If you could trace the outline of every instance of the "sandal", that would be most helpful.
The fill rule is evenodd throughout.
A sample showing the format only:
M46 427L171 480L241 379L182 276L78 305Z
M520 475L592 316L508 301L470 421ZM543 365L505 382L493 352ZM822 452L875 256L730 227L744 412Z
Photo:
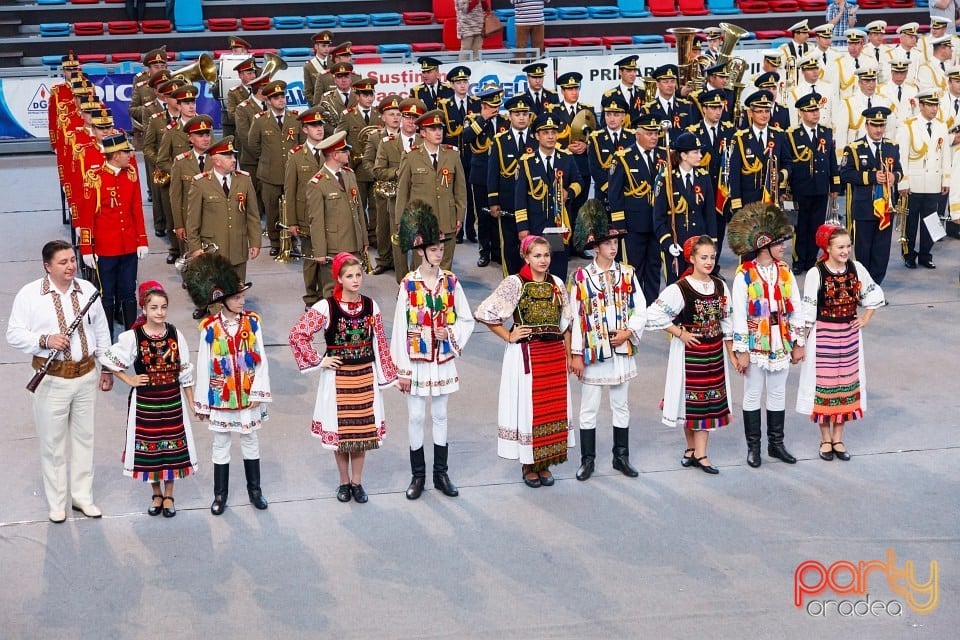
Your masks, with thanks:
M840 460L845 461L849 461L851 456L849 454L846 450L843 441L838 441L836 442L832 442L832 449L835 456ZM843 446L842 450L837 449L837 445Z
M527 487L536 488L541 486L541 480L538 472L530 470L531 465L523 465L522 468L523 479Z
M162 511L162 505L163 497L162 493L154 493L152 497L151 505L147 511L148 515L153 516L161 515L160 514ZM161 500L160 504L156 504L155 502L158 498Z
M819 456L822 460L828 461L832 461L834 458L834 454L831 441L821 441L820 445ZM823 448L826 444L829 447L825 452Z
M695 459L693 455L695 449L691 448L684 449L684 454L681 460L681 466L686 467L690 467L694 465Z
M173 496L164 496L162 502L163 507L162 511L164 517L169 518L173 518L176 514L176 509L174 505L175 500ZM171 504L170 508L166 507L166 500L171 500Z

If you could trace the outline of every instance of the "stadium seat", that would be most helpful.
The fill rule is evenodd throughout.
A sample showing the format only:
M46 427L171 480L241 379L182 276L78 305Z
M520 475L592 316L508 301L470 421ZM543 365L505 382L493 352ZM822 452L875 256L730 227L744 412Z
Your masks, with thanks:
M663 36L655 34L643 34L641 35L633 35L632 40L633 44L657 44L664 43L665 41Z
M586 7L579 6L581 7L562 7L558 8L558 15L561 20L584 20L589 18L589 13Z
M792 12L799 11L799 3L795 0L771 0L770 5L773 12Z
M243 17L240 19L241 29L251 31L269 30L272 26L272 19L269 17L259 17Z
M45 66L50 67L54 69L59 69L62 63L62 55L45 55L41 57L41 64ZM65 4L65 0L63 2L57 4ZM46 4L52 4L51 2Z
M104 0L105 3L110 4L124 4L128 1L126 0Z
M369 26L370 22L370 16L367 14L339 14L339 22L341 27L350 28L356 28Z
M595 19L616 19L620 17L620 12L618 7L614 6L592 6L587 8L589 17Z
M571 46L603 46L603 41L601 37L572 37L571 40Z
M72 4L98 4L100 0L70 0Z
M223 17L218 18L209 18L207 22L207 26L210 31L215 31L219 32L226 31L235 31L239 29L239 21L237 18Z
M36 5L61 5L66 4L66 0L36 0ZM49 56L43 56L41 59L43 64L45 65L48 63L43 61ZM59 66L59 57L58 57L57 66Z
M686 16L700 16L707 15L711 12L705 7L705 0L678 0L679 9L682 14Z
M185 60L197 60L206 51L200 50L184 50L179 52L178 59L182 61ZM215 51L214 56L215 59L219 57ZM231 53L230 51L226 51L226 53Z
M405 25L428 25L433 23L434 19L433 13L416 11L408 11L402 13L402 18Z
M206 27L204 26L203 22L195 23L189 23L179 22L175 24L175 30L182 33L201 32L205 31Z
M550 7L544 7L544 21L555 21L559 19L559 13L557 9Z
M274 18L273 22L275 28L279 30L296 29L304 29L306 24L305 18L298 16L279 16Z
M916 0L916 7L928 8L929 4L928 0Z
M73 26L74 33L78 36L95 36L104 34L104 23L100 22L76 22Z
M455 0L432 0L432 12L437 23L442 23L448 19L455 19L456 17Z
M769 3L765 0L740 0L740 8L743 13L751 13L755 14L766 13L770 11Z
M886 0L860 0L859 5L864 9L880 9L884 8L886 4Z
M39 25L39 32L41 37L68 37L71 31L71 27L70 23L47 23Z
M551 38L544 38L544 48L559 47L567 47L571 46L571 40L568 38L556 37Z
M605 47L610 48L616 45L630 45L634 43L631 36L602 36L602 42Z
M337 17L333 15L308 15L306 18L306 24L308 29L329 29L337 26Z
M650 14L646 7L646 0L618 0L617 5L620 11L621 18L644 18L649 16Z
M408 54L412 52L412 46L408 44L398 43L394 43L390 44L382 44L377 46L377 53L384 54Z
M499 9L495 9L494 12L501 21L505 22L509 19L515 17L515 10L512 8L501 8Z
M799 4L802 11L809 12L822 12L826 10L827 4L827 0L799 0ZM897 31L895 28L893 32Z
M443 43L433 42L420 42L418 43L411 43L412 51L416 53L435 52L443 51L444 47Z
M741 13L741 10L737 6L735 0L707 0L707 7L713 15L732 15Z
M443 24L443 41L444 49L448 51L459 51L461 46L459 38L457 36L456 20L446 20ZM510 25L508 22L507 29L483 39L482 49L502 49L505 45L505 37L508 31L512 34ZM512 48L513 44L509 44L508 47Z
M254 48L249 50L250 55L258 57L262 57L268 53L272 55L277 55L277 49L273 48ZM231 53L230 51L226 51L227 54Z
M383 13L370 13L370 24L373 26L396 26L402 24L402 16L400 13L387 12Z
M313 49L306 47L287 47L279 49L279 54L282 58L303 57L309 57L313 55Z
M771 40L782 37L789 36L789 33L781 30L758 30L754 32L758 40Z
M115 53L111 54L111 60L113 63L132 62L140 62L142 59L142 54L135 52L131 52L127 53Z
M107 54L78 54L77 57L81 64L105 64L107 61Z
M670 17L679 15L679 12L676 7L675 0L649 0L648 7L653 16L660 17Z
M505 26L504 35L504 41L507 48L516 48L516 37L515 18L511 17L504 21ZM456 33L454 28L454 37L456 37L455 33ZM456 42L460 42L458 38ZM459 44L457 48L459 50Z
M368 44L358 44L354 45L350 45L353 55L374 54L379 52L378 45Z
M123 21L111 21L106 24L107 32L112 35L133 35L138 33L140 29L139 24L135 21L121 20Z
M382 64L382 57L378 55L374 55L368 54L354 59L354 64Z
M169 20L163 19L157 19L153 20L143 20L140 25L142 32L145 33L155 34L172 32L173 26Z
M919 6L919 3L917 3L913 0L890 0L888 7L893 8L912 8L915 6Z

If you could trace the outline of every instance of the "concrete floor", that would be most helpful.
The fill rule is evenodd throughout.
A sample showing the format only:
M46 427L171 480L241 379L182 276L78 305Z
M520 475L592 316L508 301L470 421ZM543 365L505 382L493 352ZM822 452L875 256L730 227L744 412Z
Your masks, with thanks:
M260 513L247 503L240 464L234 464L229 508L221 518L211 516L210 431L195 428L201 470L177 485L177 518L147 517L149 488L122 476L120 463L127 392L121 383L98 404L95 496L106 516L98 521L72 517L60 526L46 521L29 393L23 389L31 373L27 356L0 344L0 382L6 389L7 420L1 422L0 519L0 634L6 638L288 637L293 638L565 638L569 637L864 638L955 638L960 585L958 448L960 444L957 380L960 242L948 238L935 249L937 271L908 271L893 263L884 288L890 301L865 331L870 403L865 419L846 432L851 462L818 460L819 430L793 409L798 370L788 382L787 445L800 460L794 467L766 459L759 470L747 468L738 401L733 424L711 438L711 460L722 469L717 477L681 467L682 435L660 425L658 413L668 346L665 334L645 334L638 359L641 375L631 384L632 459L642 472L638 480L624 477L609 467L610 428L598 431L599 473L585 484L574 480L579 452L558 469L556 486L532 490L522 484L517 463L496 458L495 419L502 343L480 326L459 365L464 388L450 400L451 476L462 492L453 500L430 488L417 503L402 495L409 480L404 399L394 390L385 393L389 434L384 447L369 456L363 483L372 497L367 505L337 503L334 459L308 433L317 377L298 374L285 338L302 309L300 266L276 264L265 255L251 263L248 306L263 313L275 401L262 435L263 489L271 508ZM0 204L0 318L3 331L15 291L42 272L38 253L44 241L69 235L62 223L52 155L0 157L6 192ZM901 615L842 616L863 595L829 592L806 599L851 601L820 616L794 606L794 571L801 562L885 560L892 548L898 570L911 560L917 581L928 580L931 562L938 563L938 607L923 616L904 604ZM165 244L151 236L151 254L141 264L141 278L157 278L172 292L171 321L184 330L196 350L190 307L172 268L164 264ZM498 270L475 268L475 245L459 245L454 265L475 307L499 281ZM367 278L364 289L379 301L389 324L397 291L392 275ZM904 601L876 570L866 580L870 601ZM840 571L835 582L847 586L851 574Z

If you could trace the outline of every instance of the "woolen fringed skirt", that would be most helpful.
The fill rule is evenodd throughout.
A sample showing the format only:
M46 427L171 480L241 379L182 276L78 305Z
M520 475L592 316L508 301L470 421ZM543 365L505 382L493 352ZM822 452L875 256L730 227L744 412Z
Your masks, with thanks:
M685 418L682 426L690 430L714 430L730 423L730 414L726 386L723 337L719 335L716 339L702 342L698 345L687 345L685 351Z
M830 422L837 424L861 418L863 414L861 407L859 330L848 323L825 322L818 320L816 324L816 381L813 411L811 415L812 420L821 424Z
M176 480L187 477L194 471L196 460L192 454L193 442L190 427L183 413L181 386L177 383L156 386L142 386L132 390L130 400L133 422L128 424L128 435L123 457L124 474L140 480L152 482Z

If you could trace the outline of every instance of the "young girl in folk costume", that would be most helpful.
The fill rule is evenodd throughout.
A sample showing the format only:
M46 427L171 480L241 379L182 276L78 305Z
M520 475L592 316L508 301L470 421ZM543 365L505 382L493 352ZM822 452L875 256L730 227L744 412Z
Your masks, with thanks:
M432 209L427 203L417 200L409 204L400 219L399 240L401 250L419 252L422 258L419 267L405 276L401 282L395 312L391 345L391 354L398 371L400 391L407 394L408 426L412 479L406 493L407 499L418 499L424 489L426 468L423 444L427 399L431 402L432 426L434 445L433 483L435 488L452 497L458 495L458 489L448 478L447 411L447 396L459 389L459 379L455 362L472 334L475 324L467 299L457 278L452 272L439 269L444 250L443 237Z
M221 515L225 509L228 495L231 433L239 433L249 500L258 509L267 509L268 504L260 488L260 454L258 432L267 417L266 403L272 401L267 360L260 316L254 312L245 310L245 293L253 284L242 284L229 260L217 254L201 254L184 272L184 280L191 298L198 308L205 309L219 304L220 310L204 319L199 326L200 336L195 393L195 410L199 419L209 421L209 428L213 431L214 499L210 509L214 515Z
M683 246L685 263L692 265L678 281L664 289L648 310L647 330L664 330L676 339L671 341L664 393L662 422L671 427L682 426L687 446L680 464L685 467L697 466L710 475L720 472L709 460L707 450L709 433L728 424L730 420L730 383L725 348L734 363L731 293L722 279L712 275L716 262L716 245L711 237L705 235L688 239Z
M861 418L866 407L866 384L861 331L870 321L875 310L884 305L884 294L863 265L851 258L851 237L844 228L829 223L820 226L816 235L816 243L826 254L806 275L800 315L806 324L809 357L803 362L797 400L797 411L810 416L821 428L820 458L828 461L836 457L845 462L851 458L842 441L845 422ZM866 308L861 317L857 315L858 304Z
M151 483L153 495L148 515L176 516L173 493L175 480L187 477L196 470L196 452L189 418L183 407L193 406L193 368L189 360L189 349L182 333L167 321L168 295L158 281L146 281L139 286L138 299L143 314L133 322L131 329L120 334L116 343L101 356L101 363L132 387L129 401L125 448L122 460L124 474L138 480ZM124 372L132 366L134 375ZM165 484L161 494L161 480Z
M290 331L288 340L301 373L321 370L311 429L312 435L320 439L323 448L334 451L340 479L336 498L342 502L368 502L368 496L361 483L366 450L379 448L386 431L380 387L396 384L397 372L389 351L379 308L375 301L359 293L364 279L360 260L348 252L340 252L332 262L332 274L337 283L331 297L320 300L304 313ZM317 334L322 335L324 346L319 350L311 343Z
M754 252L755 258L739 264L732 286L734 349L737 358L736 369L745 375L743 407L744 426L748 450L747 464L752 467L760 467L761 418L760 409L762 391L766 387L768 454L790 464L797 462L783 445L785 414L785 388L790 364L802 361L804 356L803 320L799 316L800 294L798 286L789 266L783 261L785 242L793 236L793 229L788 223L786 214L775 205L758 202L742 207L728 224L728 236L731 248L738 256Z
M550 249L548 241L540 236L528 235L521 244L521 254L526 263L518 274L507 277L477 309L474 317L490 327L492 332L507 343L503 359L498 417L498 455L504 458L521 460L524 482L530 487L550 486L555 483L548 467L566 462L568 446L574 445L574 435L571 423L572 407L567 377L570 321L569 300L562 281L549 273ZM509 330L502 325L511 316L513 321Z
M573 239L575 247L580 252L595 248L595 257L592 263L575 271L570 282L571 334L571 370L582 382L580 415L581 463L576 476L581 481L587 480L595 470L596 442L596 420L604 387L608 389L613 425L613 467L629 477L638 477L638 472L629 462L629 381L637 376L637 366L634 358L646 321L645 301L633 268L615 261L619 245L618 230L610 228L606 212L601 202L592 199L586 202L578 215Z

